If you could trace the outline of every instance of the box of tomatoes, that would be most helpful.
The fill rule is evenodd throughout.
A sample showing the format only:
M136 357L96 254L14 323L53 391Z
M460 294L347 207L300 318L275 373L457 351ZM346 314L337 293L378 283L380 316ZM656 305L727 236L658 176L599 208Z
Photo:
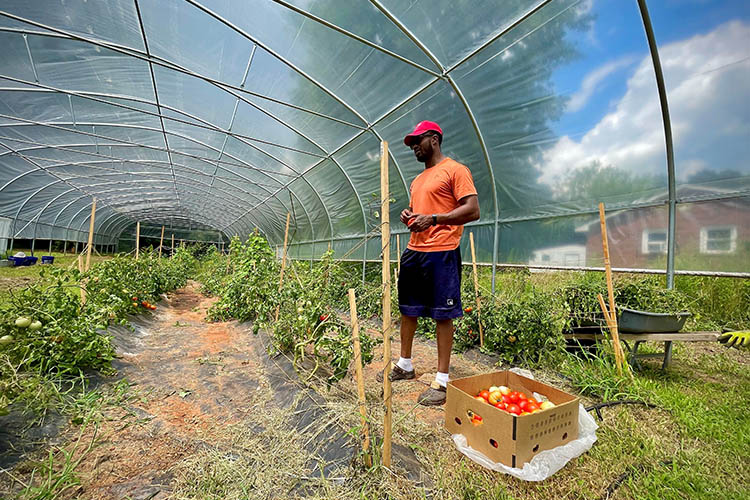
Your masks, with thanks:
M506 370L453 380L448 383L445 413L445 427L452 434L464 434L469 445L493 461L520 468L541 451L555 448L578 438L578 427L579 398L537 381Z

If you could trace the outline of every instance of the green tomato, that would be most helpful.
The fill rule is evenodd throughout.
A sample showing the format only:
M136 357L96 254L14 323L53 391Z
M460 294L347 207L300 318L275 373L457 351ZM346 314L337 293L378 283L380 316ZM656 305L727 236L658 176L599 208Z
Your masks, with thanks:
M14 339L11 335L5 335L1 337L0 338L0 345L6 345L11 343Z
M15 325L22 328L26 328L30 326L32 322L33 321L29 318L25 317L18 317L15 321Z
M29 325L29 329L32 331L36 331L42 328L42 324L39 320L35 320Z

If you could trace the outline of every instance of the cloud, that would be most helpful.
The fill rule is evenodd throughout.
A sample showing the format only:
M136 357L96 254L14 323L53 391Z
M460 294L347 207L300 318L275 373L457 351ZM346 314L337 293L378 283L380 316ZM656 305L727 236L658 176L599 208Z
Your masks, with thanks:
M577 112L585 106L589 99L597 89L602 81L617 70L633 63L635 59L633 56L627 56L622 58L609 62L599 67L592 71L584 77L581 87L578 91L571 96L566 109L569 112Z
M678 178L683 178L701 168L747 170L747 138L750 134L750 52L750 24L732 20L707 33L671 43L660 47L660 56L664 73L671 118ZM555 187L567 172L599 162L603 167L611 165L637 174L660 173L665 170L665 145L661 112L651 58L647 56L641 60L627 81L625 93L593 128L579 136L563 136L545 153L537 169L541 171L540 181ZM586 76L579 91L573 95L569 110L580 109L605 77L626 63L620 59L605 65Z

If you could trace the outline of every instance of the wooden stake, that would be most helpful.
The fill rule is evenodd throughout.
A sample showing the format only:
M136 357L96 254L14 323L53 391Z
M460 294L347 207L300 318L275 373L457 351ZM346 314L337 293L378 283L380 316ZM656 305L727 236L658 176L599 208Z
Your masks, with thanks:
M175 238L173 233L172 232L171 239L171 246L172 256L174 255L175 247Z
M161 233L159 249L159 258L161 258L162 254L163 239L164 237L165 226L162 226Z
M363 449L365 464L367 467L371 467L372 461L369 451L369 445L370 441L369 434L369 429L366 416L365 395L363 372L360 343L358 318L357 313L355 293L355 289L349 289L348 291L352 332L355 370L357 385L359 405L359 409L361 416L361 422L363 441Z
M387 141L381 141L381 173L380 177L381 185L381 204L380 209L382 216L381 236L382 258L382 283L383 287L382 304L383 337L384 343L383 353L384 359L384 399L386 410L384 419L382 460L385 467L391 467L392 404L391 399L391 383L389 376L391 369L391 296L390 273L390 232L388 151L388 145Z
M80 280L81 296L81 306L85 305L86 299L86 295L85 280ZM79 272L84 273L84 266L82 254L78 254L78 264Z
M473 275L476 302L477 314L477 321L479 329L480 339L480 347L483 347L484 344L483 339L483 327L481 321L481 304L479 294L479 290L477 269L476 260L474 240L473 236L473 232L470 232L470 246L472 259Z
M597 298L600 304L600 306L605 317L605 321L606 321L608 327L611 328L612 320L611 316L603 297L602 294L597 294Z
M619 340L616 306L615 305L610 258L606 225L605 212L604 204L599 202L599 210L603 249L606 279L608 292L609 304L609 317L610 321L609 326L612 335L615 357L618 371L618 375L622 375L623 362L624 356Z
M136 231L136 259L137 261L139 257L140 237L140 221L137 222Z
M95 219L96 205L96 199L94 198L93 200L90 219L90 225L89 230L86 263L85 269L87 272L90 268L90 264L92 249L94 230Z
M289 211L287 214L285 230L284 243L282 254L282 260L279 285L278 289L280 293L282 289L286 261L287 251L288 237L290 218L291 215ZM277 306L275 313L275 321L279 320L278 319L280 306Z

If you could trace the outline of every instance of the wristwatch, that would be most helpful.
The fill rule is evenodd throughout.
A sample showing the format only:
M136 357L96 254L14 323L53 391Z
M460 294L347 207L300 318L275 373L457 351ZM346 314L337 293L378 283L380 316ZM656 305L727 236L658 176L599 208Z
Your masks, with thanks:
M437 225L437 216L436 214L432 214L432 226Z

